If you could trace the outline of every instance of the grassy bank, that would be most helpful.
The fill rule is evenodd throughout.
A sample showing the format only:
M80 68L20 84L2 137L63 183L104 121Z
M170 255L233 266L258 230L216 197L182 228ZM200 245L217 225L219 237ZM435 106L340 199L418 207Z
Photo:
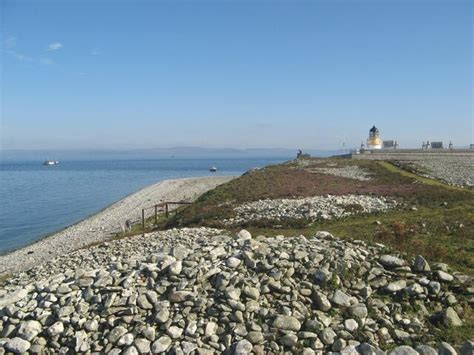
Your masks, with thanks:
M453 267L474 275L474 193L472 189L463 189L449 186L437 181L421 177L398 168L387 162L363 161L340 159L312 159L303 161L281 164L250 172L203 195L192 205L179 211L177 215L164 222L163 227L205 226L221 228L229 228L221 221L235 216L234 208L243 203L263 199L296 198L324 195L364 194L393 197L402 204L399 209L386 213L363 215L355 215L345 219L311 223L305 220L267 221L252 221L232 226L235 230L246 228L257 234L269 235L282 234L286 235L309 234L319 230L326 230L340 237L365 240L371 242L379 242L411 255L420 254L431 260L449 263ZM325 168L340 168L347 166L354 166L370 175L372 180L363 181L320 173L318 169Z

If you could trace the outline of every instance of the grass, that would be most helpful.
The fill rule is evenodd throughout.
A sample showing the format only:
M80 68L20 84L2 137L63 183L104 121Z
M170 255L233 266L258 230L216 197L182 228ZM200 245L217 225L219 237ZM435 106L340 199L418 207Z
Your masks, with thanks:
M402 207L387 213L355 215L344 219L320 222L308 224L308 220L284 220L277 223L271 220L248 221L232 228L236 229L247 228L253 233L271 236L279 234L290 235L304 234L309 235L319 230L326 230L339 237L383 243L409 255L421 254L431 261L445 262L457 269L470 274L474 274L474 191L451 186L407 172L387 162L341 159L316 159L306 160L303 164L295 162L271 166L245 175L218 187L202 196L192 205L184 209L164 223L164 227L201 226L226 228L222 221L234 216L234 208L243 203L261 199L294 198L329 194L333 195L356 194L364 194L390 196L402 202ZM369 181L361 181L335 176L311 172L312 167L336 166L340 167L346 165L358 165L360 169L370 173L373 178ZM348 208L357 209L356 205Z

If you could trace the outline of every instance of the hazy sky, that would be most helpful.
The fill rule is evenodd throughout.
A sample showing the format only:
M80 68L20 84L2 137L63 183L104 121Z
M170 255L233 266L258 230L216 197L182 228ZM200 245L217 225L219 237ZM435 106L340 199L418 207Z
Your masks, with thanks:
M3 149L124 148L166 147L178 145L212 147L266 147L339 148L345 139L347 146L359 146L373 124L379 126L383 139L398 139L402 147L421 145L422 139L452 141L457 145L474 143L472 100L473 9L471 0L283 1L174 1L85 1L1 0L1 145Z

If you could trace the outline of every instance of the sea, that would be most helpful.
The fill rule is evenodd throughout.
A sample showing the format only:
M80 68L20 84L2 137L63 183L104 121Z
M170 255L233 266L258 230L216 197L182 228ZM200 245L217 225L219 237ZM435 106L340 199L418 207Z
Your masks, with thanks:
M52 166L43 166L41 161L0 161L0 254L4 254L29 244L78 222L102 210L111 204L144 187L166 179L222 175L223 176L242 175L247 170L287 161L288 157L278 158L186 159L109 160L64 161ZM209 172L211 166L217 167L217 172L213 173Z

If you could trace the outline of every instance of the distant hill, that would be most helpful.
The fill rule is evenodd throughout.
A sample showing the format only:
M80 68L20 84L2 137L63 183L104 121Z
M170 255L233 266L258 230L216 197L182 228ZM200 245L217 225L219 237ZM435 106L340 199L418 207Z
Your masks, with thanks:
M43 160L47 159L70 160L96 160L119 159L164 159L171 158L178 159L195 158L193 159L206 158L269 158L273 157L284 158L291 158L296 157L298 149L280 148L257 148L245 149L223 148L181 147L173 147L169 148L138 149L128 150L0 150L0 160L4 161L23 160ZM322 150L310 149L303 151L314 156L325 157L337 154L341 154L341 150Z

